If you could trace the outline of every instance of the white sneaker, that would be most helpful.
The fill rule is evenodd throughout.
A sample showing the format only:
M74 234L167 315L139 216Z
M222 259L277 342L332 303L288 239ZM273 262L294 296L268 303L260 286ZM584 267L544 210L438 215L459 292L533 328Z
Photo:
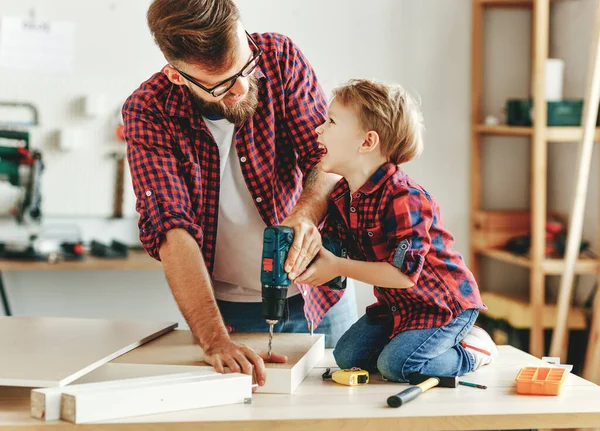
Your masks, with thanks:
M465 337L461 343L461 345L471 353L475 361L474 371L485 365L490 364L498 355L498 348L488 333L480 327L474 326Z

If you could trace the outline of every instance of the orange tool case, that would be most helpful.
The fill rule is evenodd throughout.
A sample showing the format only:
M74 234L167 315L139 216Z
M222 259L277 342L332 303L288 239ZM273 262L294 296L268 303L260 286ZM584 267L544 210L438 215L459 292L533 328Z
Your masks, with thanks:
M564 368L538 367L523 367L516 377L517 393L527 395L550 395L555 396L559 394L568 373L568 371Z

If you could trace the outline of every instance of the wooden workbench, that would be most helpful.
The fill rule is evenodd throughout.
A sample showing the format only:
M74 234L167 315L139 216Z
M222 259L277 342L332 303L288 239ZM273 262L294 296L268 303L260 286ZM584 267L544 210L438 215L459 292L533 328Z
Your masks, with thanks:
M84 430L113 430L140 431L151 430L181 431L205 429L218 430L338 430L356 429L367 430L390 429L423 430L463 430L551 428L555 429L600 426L600 387L576 376L570 374L559 397L520 396L515 393L514 378L521 367L527 365L543 365L541 361L512 347L501 345L498 361L463 379L487 385L488 389L484 390L461 386L456 389L435 388L403 407L396 409L386 407L387 397L403 389L405 385L382 382L379 378L373 377L372 382L365 386L349 388L321 379L325 366L334 366L330 352L292 395L257 394L252 405L234 405L133 418L105 423L83 425ZM29 417L29 390L24 388L0 388L0 430L13 430L17 431L73 429L73 425L61 422L45 423ZM118 367L132 365L111 363L105 365L117 375Z

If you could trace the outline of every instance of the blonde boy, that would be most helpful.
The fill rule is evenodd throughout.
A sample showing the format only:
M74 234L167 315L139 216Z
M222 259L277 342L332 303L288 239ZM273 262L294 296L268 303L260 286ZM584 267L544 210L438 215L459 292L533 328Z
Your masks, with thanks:
M341 237L349 246L349 259L340 259L322 248L318 259L295 282L318 286L340 274L373 285L377 302L367 308L366 314L342 336L333 354L340 368L359 367L373 372L378 370L387 380L403 382L413 373L448 376L463 375L491 362L497 354L497 348L487 333L474 325L479 309L484 308L476 281L459 254L452 249L453 237L444 227L436 200L398 167L418 156L422 150L422 116L416 104L407 92L400 87L366 80L354 80L335 90L326 122L316 129L320 146L323 150L322 169L343 176L332 193L324 233Z

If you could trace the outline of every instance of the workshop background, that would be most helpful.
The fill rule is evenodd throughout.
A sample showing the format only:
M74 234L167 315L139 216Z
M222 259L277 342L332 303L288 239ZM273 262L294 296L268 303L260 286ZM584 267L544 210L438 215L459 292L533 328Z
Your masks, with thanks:
M56 23L62 30L64 50L50 53L40 64L49 63L56 54L56 67L37 68L25 58L0 56L0 102L30 103L38 110L39 124L29 128L32 148L41 151L45 168L41 177L42 228L83 241L87 247L93 239L108 245L113 239L138 248L137 216L128 172L125 168L122 218L113 218L118 157L125 149L115 132L118 127L121 104L136 87L166 63L149 34L145 16L150 0L1 0L0 26L17 17L43 29L44 23ZM236 0L248 32L275 31L289 35L305 53L327 91L351 78L361 77L398 82L420 98L426 126L424 155L404 168L439 200L445 224L455 237L455 248L467 258L469 249L471 22L471 2L467 0L309 0L290 2L267 0ZM185 327L161 270L127 271L18 271L1 272L14 315L141 318L178 321ZM505 122L504 107L508 98L529 98L531 11L504 9L485 13L483 112ZM530 149L527 137L488 137L483 160L483 207L490 209L527 209L530 205ZM595 4L594 0L555 1L551 9L550 57L565 60L563 98L582 99L585 87ZM571 209L577 154L574 144L555 143L548 146L548 208L566 216ZM486 259L482 266L486 281L479 280L483 291L528 292L528 269ZM594 149L583 236L597 251L598 189L598 152ZM3 208L0 224L0 242L28 238L32 225L19 225ZM597 278L588 276L579 278L574 297L577 304L588 303ZM361 284L357 290L359 316L374 299L370 288ZM547 302L555 299L559 276L550 278L547 285ZM5 122L9 108L0 106L0 124ZM0 40L0 50L10 48ZM0 37L9 33L0 28Z

